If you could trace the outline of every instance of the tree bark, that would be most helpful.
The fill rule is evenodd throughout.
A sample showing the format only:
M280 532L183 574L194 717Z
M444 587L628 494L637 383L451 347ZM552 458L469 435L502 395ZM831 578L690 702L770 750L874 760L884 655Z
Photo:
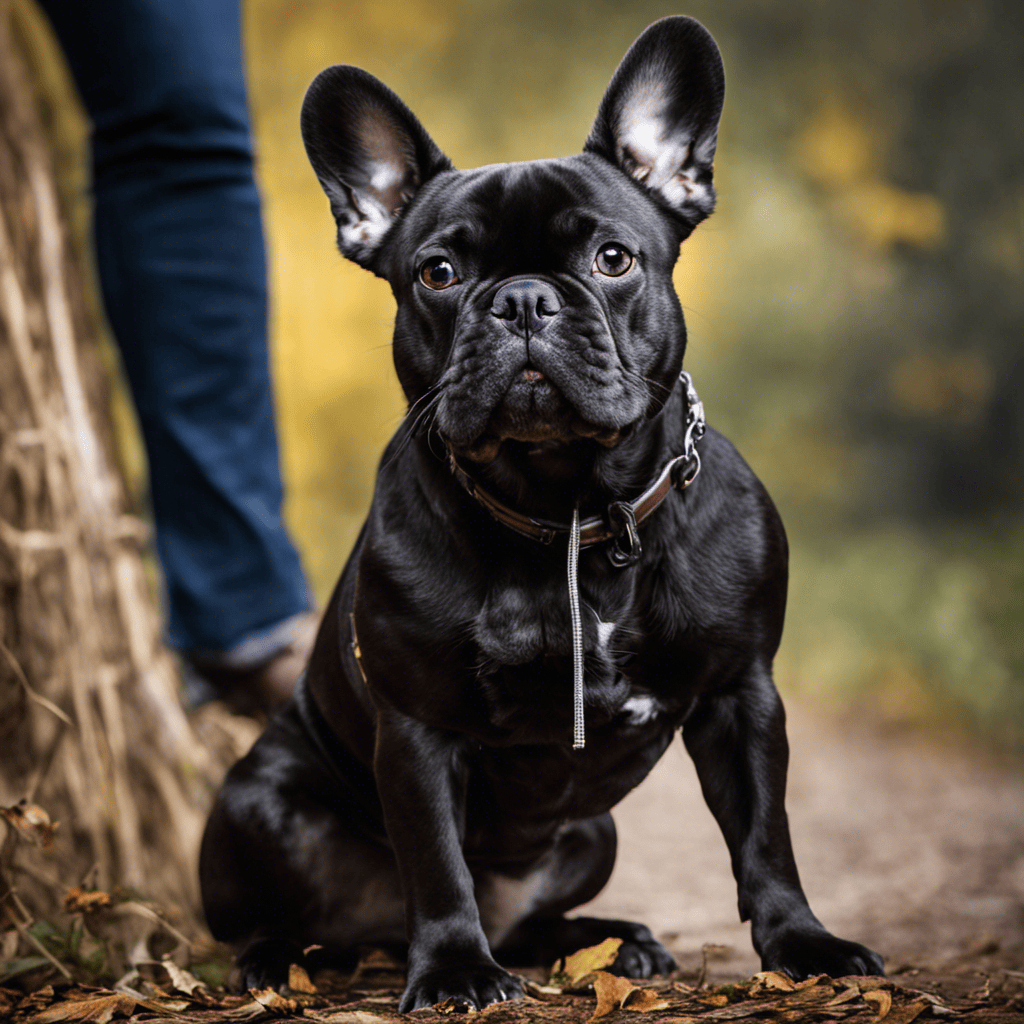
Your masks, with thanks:
M210 721L198 725L181 710L176 664L160 641L160 619L145 572L146 526L131 513L115 453L95 328L87 314L83 279L72 253L54 182L53 168L26 65L11 35L8 5L0 0L0 808L25 798L61 821L53 848L43 853L6 836L0 866L18 888L21 902L0 890L0 924L25 924L25 912L44 915L58 905L64 890L89 875L98 888L131 887L194 920L198 905L196 864L199 840L212 789L247 737Z

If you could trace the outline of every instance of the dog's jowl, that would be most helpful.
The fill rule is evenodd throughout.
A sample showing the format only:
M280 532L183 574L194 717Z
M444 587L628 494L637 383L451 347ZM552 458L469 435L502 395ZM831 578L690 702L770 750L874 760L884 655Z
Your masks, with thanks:
M689 18L669 18L645 31L616 71L580 155L457 171L405 105L373 76L350 66L329 67L311 85L301 116L306 149L333 211L341 253L389 281L397 303L393 358L410 410L382 459L369 516L326 611L311 662L292 702L227 778L206 829L201 868L205 913L215 936L236 944L245 986L278 985L310 945L337 962L374 943L408 952L407 1012L454 996L481 1007L522 993L509 965L545 963L610 936L623 939L613 970L631 977L670 972L674 960L641 923L564 916L599 893L612 871L617 839L609 809L641 782L680 730L731 855L740 906L764 965L793 975L881 973L877 954L828 933L809 908L797 875L784 806L788 746L771 667L783 626L787 578L787 542L772 500L728 441L704 424L695 388L682 370L687 331L671 279L680 244L714 207L713 162L725 84L719 51L707 31Z

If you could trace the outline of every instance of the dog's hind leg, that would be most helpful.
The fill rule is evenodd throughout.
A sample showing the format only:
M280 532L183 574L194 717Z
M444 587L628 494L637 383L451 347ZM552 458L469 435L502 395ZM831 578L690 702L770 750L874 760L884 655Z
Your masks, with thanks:
M615 825L608 813L567 826L560 834L556 846L530 873L518 879L495 872L482 875L477 886L481 917L498 961L519 966L549 965L557 959L612 937L623 939L617 958L608 970L631 978L671 973L677 966L673 957L641 923L587 917L565 918L564 913L594 898L608 881L614 864L617 843Z
M286 718L275 721L246 757L231 770L212 811L203 840L200 862L200 877L206 918L215 937L237 947L239 983L245 988L279 987L286 983L291 963L313 968L329 958L331 966L348 967L358 945L404 943L403 905L395 858L385 844L371 840L354 827L352 809L342 796L339 782L325 773L288 731ZM303 950L314 944L322 947L314 961L304 957Z

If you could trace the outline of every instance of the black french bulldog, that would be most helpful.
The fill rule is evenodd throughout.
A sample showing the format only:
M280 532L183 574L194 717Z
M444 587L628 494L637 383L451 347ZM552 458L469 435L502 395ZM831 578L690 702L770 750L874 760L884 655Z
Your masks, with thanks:
M724 91L723 65L714 40L696 21L678 16L655 23L631 48L609 86L581 156L456 171L403 103L373 76L353 67L329 67L312 83L301 115L306 150L332 206L342 254L389 281L398 304L393 359L411 409L384 455L369 516L328 606L308 669L291 702L228 776L207 826L201 857L202 894L213 935L237 944L245 986L280 985L311 943L333 956L372 943L408 949L404 1012L456 996L479 1007L521 995L521 984L500 963L544 963L613 935L624 940L613 970L634 978L671 971L675 961L644 925L563 915L598 894L612 871L617 839L609 810L644 778L680 729L731 854L740 905L764 967L793 975L883 973L879 955L828 933L808 907L794 862L784 804L788 753L783 710L770 673L784 622L788 546L778 514L763 487L727 440L703 426L697 397L681 372L687 332L671 276L680 244L715 205L712 165ZM566 584L575 511L587 517L579 531L578 583ZM574 687L578 660L585 672L581 705ZM571 606L577 585L583 601L576 624Z

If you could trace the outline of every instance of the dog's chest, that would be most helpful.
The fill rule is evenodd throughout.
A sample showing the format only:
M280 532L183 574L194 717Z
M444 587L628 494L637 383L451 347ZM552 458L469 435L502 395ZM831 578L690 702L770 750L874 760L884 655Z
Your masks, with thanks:
M524 665L538 659L572 655L573 637L567 582L565 571L530 572L528 566L507 567L504 572L492 571L488 589L473 620L473 633L483 667ZM587 586L581 578L582 634L583 649L590 658L608 662L624 651L622 636L629 631L628 621L631 617L632 589L627 586Z
M484 700L488 720L510 743L558 742L571 734L573 710L572 630L564 581L559 587L510 585L492 588L475 621L474 634L479 653L475 668L479 691ZM632 630L613 617L629 618L626 602L602 602L619 606L594 610L598 602L584 599L583 629L585 718L588 727L634 731L655 722L666 711L661 701L645 688L629 643Z

